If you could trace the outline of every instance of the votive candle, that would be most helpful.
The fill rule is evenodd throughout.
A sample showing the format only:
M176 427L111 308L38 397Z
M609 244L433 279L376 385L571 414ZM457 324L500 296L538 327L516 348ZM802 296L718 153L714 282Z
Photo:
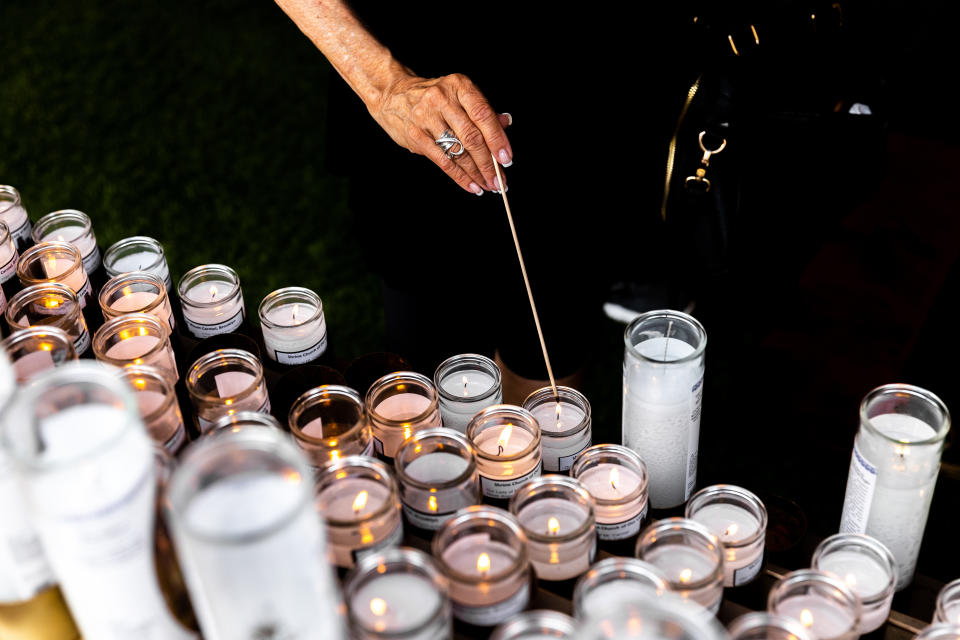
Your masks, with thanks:
M592 423L590 403L582 393L570 387L558 386L556 396L552 387L545 387L533 392L524 400L523 405L534 417L540 426L541 434L543 469L547 472L567 472L578 455L592 444Z
M433 380L439 395L439 406L444 426L464 433L471 418L482 409L502 402L502 393L501 372L495 362L485 356L474 354L461 354L450 357L439 365L435 372Z

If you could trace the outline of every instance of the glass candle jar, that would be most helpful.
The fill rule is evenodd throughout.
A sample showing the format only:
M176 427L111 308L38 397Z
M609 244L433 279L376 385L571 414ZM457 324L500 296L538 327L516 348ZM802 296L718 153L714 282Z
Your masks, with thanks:
M103 285L99 295L99 304L105 320L110 320L121 315L138 312L151 314L169 326L171 332L176 326L173 312L164 282L155 274L143 272L134 272L113 277Z
M502 403L502 394L501 373L498 366L489 358L476 354L460 354L447 359L439 365L435 372L433 380L439 396L439 406L444 426L464 433L471 418L479 411L489 406Z
M282 431L283 429L281 425L274 416L264 413L249 411L239 411L232 414L224 415L214 422L208 433L212 433L224 429L238 431L249 426L274 428Z
M311 290L301 287L287 287L272 292L263 299L258 310L267 356L279 363L289 365L300 365L319 359L327 350L327 331L321 298Z
M122 274L138 271L152 273L157 276L164 282L169 296L172 291L173 286L163 247L157 240L144 236L134 236L120 240L109 247L104 254L103 263L107 276L112 278Z
M193 364L186 378L186 387L194 406L196 421L201 434L211 430L214 422L223 416L242 411L270 412L270 403L260 361L247 351L236 349L219 349L204 355Z
M196 267L187 272L179 281L178 291L184 316L184 321L189 332L194 338L201 339L223 333L230 333L240 328L245 318L245 308L239 278L236 272L228 266L217 264L209 264Z
M650 475L649 494L651 505L658 509L672 508L686 501L695 487L704 368L704 355L707 339L703 326L691 316L677 311L663 310L645 313L636 318L625 330L624 384L623 399L623 444L637 452L646 464Z
M7 322L12 331L33 326L45 328L58 328L68 334L73 342L77 356L83 356L90 347L91 341L87 326L76 295L69 287L58 283L46 283L25 288L11 299L5 312Z
M618 601L605 603L603 607L591 612L581 624L577 640L607 640L614 637L618 640L637 639L660 640L667 638L671 640L727 640L728 636L713 615L704 615L703 608L667 594L663 597L635 599L628 602Z
M140 365L132 365L119 370L118 375L129 384L135 395L140 415L151 438L171 454L176 454L186 442L186 434L184 422L179 406L173 384L168 372L150 366Z
M19 192L14 187L7 185L0 185L0 221L7 226L19 251L23 250L29 245L31 238L31 224L26 210L23 206Z
M860 636L859 623L861 615L861 602L845 581L831 574L811 569L790 572L776 583L768 594L768 610L773 613L783 615L798 621L813 635L821 640L852 640Z
M3 285L15 278L19 255L14 239L6 225L0 220L0 285Z
M895 587L897 567L894 557L884 545L875 539L862 534L835 534L822 541L816 548L811 563L812 568L833 574L843 580L860 599L862 608L858 632L865 634L880 628L886 621L890 613Z
M393 459L401 443L418 430L441 425L437 393L431 381L424 376L413 372L397 372L383 376L372 385L367 392L365 402L372 428L375 450L377 455L389 461Z
M724 568L724 586L730 587L745 585L754 580L759 573L763 563L765 540L768 517L766 508L760 499L750 491L733 485L714 485L698 491L687 503L685 516L704 525L722 544L725 557Z
M480 503L480 481L472 445L462 433L448 428L437 427L421 430L414 434L402 444L395 459L395 469L398 479L403 510L408 523L414 527L427 531L437 531L457 510Z
M672 591L684 598L698 603L716 614L722 598L724 574L724 559L721 546L710 531L700 523L685 518L668 518L651 523L641 534L637 543L636 556L658 568L663 574Z
M316 505L325 520L329 537L329 547L338 566L349 568L365 557L399 545L403 536L402 516L397 484L387 466L379 460L361 456L347 456L317 471Z
M552 387L545 387L533 392L524 400L523 405L536 419L541 429L542 456L543 468L546 472L565 472L569 470L578 454L590 446L592 442L591 407L586 397L578 391L569 387L557 386L558 396L554 395Z
M179 378L174 353L169 339L170 331L169 326L159 320L155 316L143 313L131 313L120 316L108 321L95 332L93 340L93 348L96 359L121 368L130 365L146 365L155 367L165 372L174 380Z
M572 579L585 573L593 561L596 550L596 535L594 524L593 499L587 491L577 480L562 476L549 474L528 481L516 491L510 502L510 511L520 524L526 536L530 561L539 579L555 581Z
M930 625L924 629L914 637L914 640L960 640L960 625L956 624L939 623Z
M524 533L514 517L501 509L478 505L461 510L445 523L432 540L432 555L442 573L448 578L454 617L466 623L479 626L495 626L525 609L529 601L531 576Z
M510 405L495 405L479 411L468 425L466 435L473 445L481 478L481 488L485 499L505 501L510 499L522 484L541 474L541 434L536 419L525 409Z
M62 283L76 293L82 309L92 299L93 291L87 273L84 268L79 250L73 245L66 242L51 241L35 245L23 252L18 262L17 271L18 278L25 287L46 283Z
M945 438L950 428L950 414L941 400L929 391L909 385L893 384L876 388L867 394L860 406L860 427L855 439L840 528L841 533L864 533L875 538L887 546L897 560L897 590L906 587L912 580L935 485Z
M299 397L291 409L288 422L290 431L299 447L304 451L313 466L318 467L346 456L358 455L369 456L373 455L373 440L363 404L357 392L349 387L337 385L325 385L310 390Z
M751 612L740 616L729 624L728 629L731 640L817 640L805 626L793 619L785 616L763 612Z
M101 267L101 257L90 218L83 212L72 209L66 209L49 213L38 220L32 231L32 239L38 244L49 241L68 242L75 246L80 253L84 269L87 274L92 274Z
M178 468L174 471L168 491L170 523L186 581L205 638L327 638L340 640L345 637L338 590L324 552L326 542L323 527L313 507L311 471L303 457L284 434L275 429L250 427L237 432L221 431L199 440L186 451Z
M944 586L939 593L936 602L935 612L933 620L934 623L947 623L960 625L960 579L957 579Z
M54 327L35 326L17 330L5 339L0 344L10 358L15 372L18 384L24 384L41 371L59 366L78 358L71 338L64 330Z
M405 640L450 640L453 632L450 602L447 595L448 583L429 556L422 552L407 548L397 548L370 555L360 560L347 576L343 589L354 639L369 640L401 638Z
M594 498L597 536L602 541L623 541L635 537L639 532L648 511L647 486L648 478L645 463L635 452L620 445L602 444L588 448L577 457L570 471L571 477L576 478Z
M576 621L569 616L558 611L550 610L534 610L518 614L506 622L496 628L490 636L490 640L543 640L547 639L570 640L576 637L577 626Z
M574 616L578 619L584 619L592 612L611 602L618 601L627 602L661 596L671 590L660 570L649 563L633 558L610 557L595 563L577 582L574 589L573 602Z
M39 374L30 385L23 387L7 410L0 439L7 455L13 458L22 482L22 491L48 557L84 638L116 638L118 629L137 629L137 636L186 640L193 637L170 614L153 571L156 473L153 447L140 420L133 394L113 369L94 362L74 362Z

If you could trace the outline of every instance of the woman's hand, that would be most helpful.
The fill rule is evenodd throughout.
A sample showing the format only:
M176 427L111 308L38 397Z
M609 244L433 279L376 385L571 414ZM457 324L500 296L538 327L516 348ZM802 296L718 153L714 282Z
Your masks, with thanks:
M383 92L378 102L369 106L371 114L395 142L413 152L427 157L464 189L481 196L484 190L498 191L500 187L495 173L493 156L505 167L512 164L513 152L504 130L513 120L509 114L497 114L480 91L469 78L459 73L432 79L417 77L407 72L401 79L393 83ZM465 152L451 159L435 141L447 131L462 142Z

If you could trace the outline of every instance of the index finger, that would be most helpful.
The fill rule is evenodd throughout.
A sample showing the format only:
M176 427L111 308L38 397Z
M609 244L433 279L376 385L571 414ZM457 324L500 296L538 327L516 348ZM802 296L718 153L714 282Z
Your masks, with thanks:
M470 82L458 90L458 97L466 113L480 130L489 149L503 167L509 167L513 160L513 152L497 114L479 90Z

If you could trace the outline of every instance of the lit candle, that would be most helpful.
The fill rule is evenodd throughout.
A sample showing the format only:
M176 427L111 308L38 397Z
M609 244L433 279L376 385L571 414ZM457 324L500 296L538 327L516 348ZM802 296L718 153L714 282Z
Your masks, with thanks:
M348 387L337 385L322 385L306 392L297 399L289 413L289 428L297 444L306 454L314 466L319 467L348 455L362 455L369 456L373 454L373 439L362 401L356 391Z
M740 616L730 623L728 629L730 636L730 640L756 640L760 638L767 640L817 640L810 630L794 619L781 615L764 612L751 612Z
M4 314L11 329L35 326L46 328L54 327L62 330L70 336L74 344L74 349L78 355L83 355L91 345L91 339L76 295L68 286L58 283L45 283L24 288L11 299Z
M763 564L767 518L766 508L757 496L745 489L731 485L714 485L698 492L688 501L685 516L704 525L722 544L725 556L724 571L724 586L740 586L755 580Z
M944 586L939 593L936 602L935 614L933 620L934 623L948 623L956 625L960 625L960 579L957 579Z
M247 351L236 349L219 349L204 355L193 364L186 378L186 387L194 406L198 426L201 433L206 433L220 417L242 411L270 412L270 404L261 364L257 358Z
M129 313L141 312L153 315L169 326L172 331L175 327L174 316L165 285L161 279L154 274L143 272L136 272L113 277L103 285L99 295L100 308L106 320Z
M0 285L5 284L16 276L16 272L19 255L14 239L6 225L0 220Z
M619 541L628 540L638 534L648 511L646 467L638 455L631 450L621 446L604 444L591 447L578 456L571 470L571 476L579 480L595 500L596 527L598 538L602 541Z
M543 469L548 472L564 472L569 470L578 454L591 445L592 437L591 406L589 402L583 394L569 387L559 386L555 396L552 387L546 387L535 391L526 398L522 405L535 417L541 429Z
M8 228L19 251L23 251L31 241L31 224L26 210L23 206L19 192L14 187L7 185L0 185L0 219Z
M152 315L141 313L133 313L117 317L105 323L94 333L93 346L96 359L118 367L133 365L146 365L156 367L164 371L174 380L179 378L174 354L169 339L170 327Z
M673 591L684 598L690 599L715 613L719 607L723 594L724 562L722 550L712 534L700 523L681 518L669 518L652 523L642 532L637 544L637 557L657 567L662 573Z
M118 374L130 387L134 392L140 415L151 438L171 454L176 454L186 442L186 435L184 423L172 382L166 373L153 367L143 365L124 367Z
M860 635L858 628L861 610L860 600L844 581L824 572L812 570L800 570L788 574L771 589L768 599L768 610L798 621L820 640L852 640Z
M33 239L37 244L50 241L67 242L75 246L80 253L83 266L87 274L91 274L101 267L101 256L89 216L81 211L70 209L66 209L52 212L42 217L34 226L32 233Z
M29 327L17 330L0 343L0 350L5 350L12 362L18 384L23 384L42 371L78 359L71 337L61 329L53 327Z
M17 268L17 273L21 282L26 286L50 282L63 283L76 293L82 309L92 297L93 291L79 252L73 245L65 242L49 241L32 246L21 255Z
M451 357L439 365L434 375L434 383L439 393L439 406L445 427L464 432L471 418L482 409L502 402L501 372L496 364L485 356L474 354L462 354Z
M184 315L184 321L191 335L200 339L223 333L230 333L240 328L245 318L245 308L239 278L234 270L224 265L208 264L191 269L181 279L178 285L178 291Z
M832 573L847 584L861 600L862 608L859 630L861 634L870 633L885 623L890 612L896 580L896 563L890 551L876 539L860 534L836 534L822 541L815 551L812 560L812 568Z
M429 378L415 372L396 372L382 377L373 384L367 392L365 404L370 418L374 441L374 449L378 456L392 462L400 445L416 431L430 427L441 426L437 392Z
M138 271L152 273L160 278L165 284L168 294L172 292L172 282L162 245L154 239L146 236L134 236L117 241L104 253L103 262L106 273L111 278L121 274Z
M611 557L596 563L578 580L574 590L573 602L575 618L582 619L587 617L591 611L596 611L607 603L648 599L652 597L659 597L670 590L660 570L649 563L633 558Z
M478 412L468 425L466 435L473 445L480 474L483 495L489 500L508 500L528 480L541 474L541 439L540 430L536 420L527 410L512 405L494 405Z
M321 299L313 291L300 287L287 287L273 292L264 298L259 308L259 315L265 345L268 356L281 364L296 365L307 363L320 358L327 350L327 331Z

